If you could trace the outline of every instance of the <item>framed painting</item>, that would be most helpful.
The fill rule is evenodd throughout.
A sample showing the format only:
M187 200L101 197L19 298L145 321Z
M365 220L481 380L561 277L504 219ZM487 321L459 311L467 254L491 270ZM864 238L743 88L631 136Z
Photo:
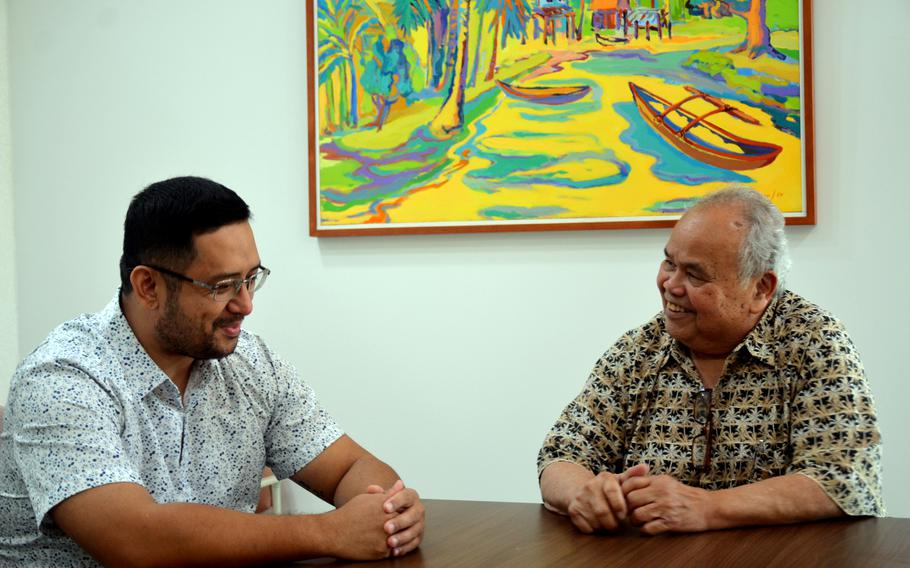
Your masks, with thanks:
M310 234L316 236L668 227L701 196L731 184L752 187L770 197L791 224L815 224L812 127L811 0L307 0L307 47Z

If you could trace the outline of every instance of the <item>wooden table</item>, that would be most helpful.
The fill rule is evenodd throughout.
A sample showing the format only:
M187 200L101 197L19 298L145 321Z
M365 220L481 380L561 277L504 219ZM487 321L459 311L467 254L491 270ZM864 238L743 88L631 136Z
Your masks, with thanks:
M632 528L618 534L589 536L577 532L568 519L548 512L540 504L426 500L427 524L425 539L419 550L403 558L356 565L374 567L441 567L588 568L606 566L728 566L869 567L910 566L910 519L868 518L828 521L786 526L751 528L682 535L643 536ZM347 567L353 563L324 560L311 563Z

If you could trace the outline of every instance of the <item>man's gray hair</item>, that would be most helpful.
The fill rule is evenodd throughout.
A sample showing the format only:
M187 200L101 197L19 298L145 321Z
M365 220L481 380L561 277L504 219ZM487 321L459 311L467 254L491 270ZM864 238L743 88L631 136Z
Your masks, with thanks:
M740 206L744 219L748 225L748 231L741 246L739 256L739 276L742 281L760 276L769 271L775 272L778 280L774 297L779 297L785 289L785 280L791 264L788 246L784 228L784 217L776 206L764 195L753 189L740 186L732 186L705 196L691 209L696 210L711 206L732 204Z

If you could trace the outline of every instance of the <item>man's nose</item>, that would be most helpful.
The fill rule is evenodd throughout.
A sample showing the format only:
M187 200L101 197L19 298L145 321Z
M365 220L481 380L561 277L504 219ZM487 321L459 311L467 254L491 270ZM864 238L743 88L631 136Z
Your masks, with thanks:
M246 284L241 286L241 287L239 292L232 298L228 304L228 308L232 313L236 313L245 316L250 314L253 308L252 299L252 294Z
M684 277L681 270L674 270L666 275L666 277L663 282L663 289L668 292L676 296L680 296L684 294Z

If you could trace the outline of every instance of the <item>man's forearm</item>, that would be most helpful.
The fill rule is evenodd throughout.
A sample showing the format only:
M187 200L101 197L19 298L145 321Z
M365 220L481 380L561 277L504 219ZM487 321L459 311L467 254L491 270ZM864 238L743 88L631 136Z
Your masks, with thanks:
M385 489L391 487L400 477L390 466L370 455L364 455L354 462L338 483L333 498L333 502L336 507L340 507L357 495L364 493L369 485L378 485Z
M288 561L307 557L328 556L337 553L332 548L332 520L329 515L279 516L249 514L205 505L176 503L170 504L147 503L137 506L133 502L134 514L124 514L123 509L108 516L102 510L96 515L67 518L65 511L54 513L59 525L78 543L104 565L153 566L238 566L256 563Z
M798 474L791 474L729 489L720 490L709 493L708 508L706 518L709 529L721 529L739 526L792 523L841 516L843 512L815 481L806 476Z
M283 562L309 557L330 556L367 560L385 557L389 554L383 524L393 516L382 511L383 495L359 495L344 507L324 514L291 516L255 515L207 505L182 503L157 504L141 485L118 483L91 489L75 495L60 503L51 513L56 524L80 546L104 565L127 566L231 566Z
M593 473L586 468L576 463L564 461L557 461L547 466L542 473L540 479L540 486L541 494L545 507L549 510L564 515L568 514L568 506L574 496L583 485L594 477Z
M195 504L169 504L160 506L155 522L157 529L149 526L146 535L157 534L157 539L143 538L145 550L128 563L132 566L143 566L140 556L145 559L156 558L156 566L240 566L254 564L291 561L304 558L337 555L338 551L333 550L329 514L292 516L254 515ZM121 550L130 548L134 544L128 544Z

